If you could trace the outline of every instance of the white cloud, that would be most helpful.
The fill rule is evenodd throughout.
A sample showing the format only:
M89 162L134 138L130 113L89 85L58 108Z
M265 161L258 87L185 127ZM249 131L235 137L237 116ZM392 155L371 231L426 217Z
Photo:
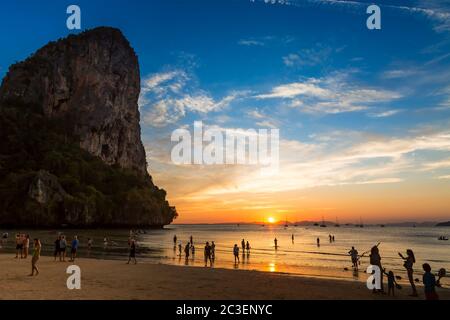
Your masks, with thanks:
M325 78L311 78L301 82L292 83L276 86L269 92L264 94L256 95L255 98L260 99L283 99L287 100L290 106L300 108L302 111L310 113L328 113L332 114L346 112L351 112L364 110L374 103L387 102L401 98L401 94L391 91L357 86L348 82L346 74L335 74Z
M238 44L244 46L264 46L265 44L265 43L259 40L249 39L243 39L239 41Z
M145 124L156 127L163 127L169 124L175 123L182 118L189 112L205 114L222 110L235 100L247 94L245 91L233 92L220 99L215 99L207 92L197 88L192 76L185 71L181 70L172 70L170 71L153 74L143 79L141 93L139 100L139 105L143 115L143 120Z
M403 111L398 109L396 110L389 110L376 113L370 113L369 116L375 118L384 118L393 116Z

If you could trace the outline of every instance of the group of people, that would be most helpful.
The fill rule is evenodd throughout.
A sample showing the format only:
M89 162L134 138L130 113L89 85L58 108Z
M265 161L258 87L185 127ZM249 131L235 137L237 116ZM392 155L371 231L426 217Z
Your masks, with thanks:
M249 241L245 241L245 239L242 239L241 244L243 260L245 257L245 253L247 253L247 259L249 255L251 247ZM240 262L239 254L240 250L239 247L236 243L233 248L233 252L235 264L241 263Z
M15 248L16 254L15 259L27 259L29 255L30 241L30 235L28 234L17 233L15 239ZM33 241L33 250L31 262L31 272L30 276L34 276L39 274L39 270L37 266L40 257L42 246L40 240L36 238ZM6 232L2 234L0 245L0 248L7 244L8 239L10 235Z
M377 244L368 251L360 255L354 246L348 253L351 258L354 270L358 271L360 259L370 252L369 256L370 264L378 267L382 271L381 276L381 289L373 289L373 293L385 293L384 289L383 276L387 276L388 295L395 296L395 290L402 287L395 281L401 277L396 277L392 270L387 272L385 268L383 268L379 248L379 244ZM439 273L439 278L437 281L435 276L432 272L432 268L428 263L424 263L422 267L424 271L423 280L425 296L427 300L438 300L439 298L436 292L436 286L439 286L439 282L442 277L445 276L445 270L441 269ZM403 261L403 266L406 270L409 282L411 286L412 292L410 296L417 298L418 294L415 282L419 282L419 279L414 279L414 271L413 267L416 262L414 252L409 248L404 256L400 251L398 254Z
M54 260L55 262L59 256L59 262L65 262L66 260L66 256L68 247L68 243L65 235L59 234L56 239L54 243ZM72 240L70 246L70 262L74 262L77 256L78 246L79 248L79 243L78 236L75 235Z
M178 242L178 238L175 234L173 239L174 247L174 253L178 246L178 254L181 259L183 251L185 256L187 262L191 254L194 260L196 249L194 243L193 235L189 239L183 249L183 245L181 241ZM211 268L216 256L215 246L216 247L214 240L210 243L207 241L204 248L204 257L205 267L208 266L208 261L210 266Z

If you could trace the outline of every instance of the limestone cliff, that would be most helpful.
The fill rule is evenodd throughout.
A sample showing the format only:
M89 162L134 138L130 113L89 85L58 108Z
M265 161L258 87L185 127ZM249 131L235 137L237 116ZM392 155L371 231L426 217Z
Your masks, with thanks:
M145 151L140 136L140 118L138 104L140 89L140 74L137 56L119 29L101 27L49 43L26 60L11 66L0 87L0 133L3 139L0 143L0 224L17 225L50 226L64 224L83 227L96 226L161 226L171 223L177 214L165 199L166 193L155 186L147 171Z

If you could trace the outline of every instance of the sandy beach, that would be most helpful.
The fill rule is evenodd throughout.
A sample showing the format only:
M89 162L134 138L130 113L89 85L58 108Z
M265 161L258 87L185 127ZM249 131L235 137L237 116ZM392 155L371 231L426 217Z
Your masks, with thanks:
M50 257L41 257L39 264L41 272L38 276L30 277L30 260L14 259L13 255L3 253L0 257L0 275L1 299L8 300L12 299L25 300L33 299L80 300L107 300L111 299L130 300L167 299L173 300L220 299L235 299L239 300L254 299L399 299L412 299L407 295L411 292L407 286L398 292L396 298L372 294L365 286L364 282L301 277L274 273L194 267L186 267L157 264L138 263L137 265L128 265L122 261L87 259L79 259L76 263L81 269L81 290L68 290L66 284L67 278L66 269L71 263L56 262ZM446 289L439 289L440 299L450 299L450 291ZM423 299L423 293L418 299ZM419 287L419 293L423 288Z

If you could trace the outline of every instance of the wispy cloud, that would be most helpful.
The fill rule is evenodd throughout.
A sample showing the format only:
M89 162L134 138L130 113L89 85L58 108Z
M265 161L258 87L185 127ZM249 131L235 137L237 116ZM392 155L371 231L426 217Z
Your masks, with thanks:
M396 110L389 110L380 112L368 113L369 117L376 118L383 118L390 117L396 115L404 110L400 110L398 109Z
M187 112L192 112L200 114L205 114L211 112L216 112L222 110L235 100L245 95L247 92L231 92L227 95L219 99L213 98L210 93L196 87L195 81L192 76L185 71L177 69L149 75L149 76L143 79L141 93L139 100L139 104L143 117L143 122L148 125L155 127L163 127L169 124L175 123L186 115Z
M244 46L263 46L266 44L263 41L251 39L243 39L239 41L238 44Z
M256 95L255 99L286 99L292 107L296 107L305 112L314 113L334 113L351 112L364 110L374 103L387 102L403 97L400 93L392 91L361 86L348 83L348 74L336 73L324 78L310 78L300 82L295 82L277 86L267 93Z

